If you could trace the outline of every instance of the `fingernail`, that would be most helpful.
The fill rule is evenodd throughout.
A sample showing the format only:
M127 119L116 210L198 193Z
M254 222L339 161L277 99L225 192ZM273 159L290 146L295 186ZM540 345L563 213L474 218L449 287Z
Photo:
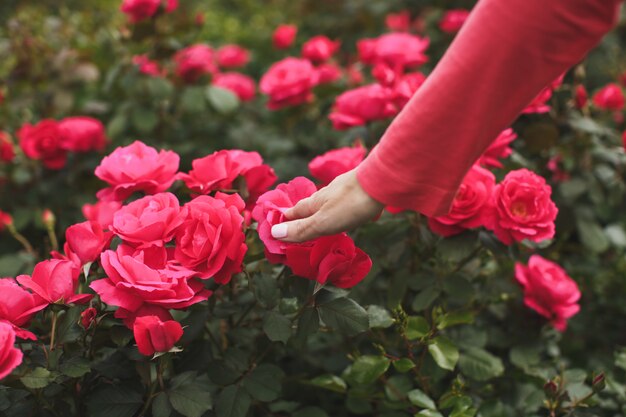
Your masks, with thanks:
M287 236L287 231L288 227L287 224L282 223L280 224L273 225L271 231L272 237L278 239L283 238Z

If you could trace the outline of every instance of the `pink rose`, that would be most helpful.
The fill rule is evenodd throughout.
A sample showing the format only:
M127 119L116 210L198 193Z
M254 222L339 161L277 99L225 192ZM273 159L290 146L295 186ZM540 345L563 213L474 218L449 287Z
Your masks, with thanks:
M368 38L357 41L357 49L360 61L365 64L374 64L377 57L376 53L377 39L369 39Z
M180 78L187 82L196 82L202 75L209 74L216 74L218 71L214 63L214 52L212 48L204 44L197 44L182 49L177 52L173 59L176 65L175 72Z
M338 96L335 101L332 113L328 116L332 122L335 129L342 130L357 126L364 125L370 121L381 120L394 116L397 112L397 109L393 102L394 97L394 93L392 89L383 87L378 84L371 84L346 91Z
M425 52L429 45L429 39L406 33L389 33L381 36L375 40L373 56L373 63L383 62L393 68L401 67L402 68L413 67L421 65L428 61Z
M295 40L298 30L297 26L293 25L284 24L277 27L274 32L272 36L272 40L273 44L276 49L284 49L288 48L292 45Z
M14 146L7 133L0 131L0 161L5 162L12 162L15 156Z
M217 50L216 57L218 65L223 68L236 68L244 66L249 62L250 58L249 51L242 47L238 45L225 45Z
M179 341L183 334L182 326L174 320L162 321L156 316L141 316L135 320L133 328L134 337L136 341L139 352L147 357L157 353L167 352L174 347L175 343Z
M148 194L154 194L167 190L174 181L179 165L179 156L172 151L157 150L139 141L135 141L131 145L116 148L111 154L103 158L100 164L95 170L95 175L111 186L100 191L96 194L99 199L107 201L121 201L127 198L135 191L142 191Z
M0 278L0 322L7 322L11 324L18 338L36 340L36 336L31 332L23 328L29 326L31 320L37 313L49 305L43 298L36 294L32 294L18 285L13 278Z
M357 167L363 160L365 156L366 150L359 142L353 147L345 147L329 151L321 155L314 158L308 165L311 175L320 181L322 186L329 184L336 177Z
M58 127L59 133L61 137L61 145L64 149L76 152L87 152L91 150L103 150L107 141L103 124L98 120L90 117L82 116L77 117L69 117L64 119L59 122Z
M340 46L340 41L333 41L327 37L322 35L318 35L313 37L304 43L302 47L302 57L316 63L321 63L328 60L336 53Z
M347 67L346 71L349 85L353 86L362 84L364 81L364 77L362 72L357 64L352 64Z
M243 228L244 220L241 213L244 209L244 202L238 194L229 195L218 192L215 197L205 196L200 196L185 204L180 215L184 220L175 232L176 246L174 255L176 260L185 267L196 271L198 277L204 279L213 278L217 283L224 284L229 282L233 274L241 272L243 259L247 250Z
M116 211L122 207L122 203L118 201L100 201L94 204L85 204L82 208L82 213L87 220L99 223L102 229L108 229L113 220L113 217Z
M404 10L397 13L390 13L386 16L385 21L387 28L393 31L402 32L408 32L410 27L411 22L411 18L409 10Z
M127 328L132 330L136 319L145 316L157 316L161 321L174 320L170 312L167 308L151 304L144 304L135 311L127 310L121 307L116 310L115 317L123 321Z
M478 164L487 167L503 168L503 166L499 159L506 158L512 154L512 150L510 147L511 142L518 137L511 127L501 132L478 160Z
M324 63L319 65L316 69L318 74L318 84L325 84L334 82L340 79L342 75L342 71L336 64L328 63Z
M147 55L137 55L132 57L132 63L137 66L140 73L154 77L162 77L165 72L159 65L156 61L150 60Z
M18 366L22 363L23 353L18 349L14 347L16 335L12 327L6 323L0 322L0 381L7 376Z
M598 108L604 110L620 110L624 107L625 101L624 95L621 89L618 85L614 83L610 83L605 86L595 93L592 98L593 104Z
M31 159L42 160L43 164L46 168L57 170L61 169L65 166L67 159L67 152L62 146L62 139L57 120L45 119L34 125L26 124L21 127L17 133L19 140L19 144L25 155Z
M426 76L420 72L415 72L413 73L406 74L397 80L394 87L395 99L395 103L398 109L402 109L426 80Z
M272 110L277 110L285 107L292 106L312 101L313 97L312 88L318 84L318 74L310 61L291 57L288 57L278 62L274 63L262 77L260 81L260 88L261 92L269 96L268 108Z
M256 85L254 80L248 76L243 74L232 72L227 73L223 73L216 75L213 79L212 84L218 87L227 89L234 93L241 101L249 101L254 98L256 90Z
M66 247L66 255L70 251L76 255L80 262L79 266L95 261L100 255L104 249L107 249L113 237L113 233L104 231L100 224L96 222L88 221L76 224L69 227L65 232L68 249Z
M526 169L518 169L507 174L502 182L495 187L493 194L493 205L487 227L493 231L498 239L508 245L515 241L521 241L525 239L535 242L553 238L555 231L555 221L558 211L557 207L551 199L551 188L546 182L544 178Z
M461 28L469 16L470 15L470 11L463 9L454 9L445 12L439 23L439 28L444 32L452 34L458 32Z
M428 224L431 230L437 234L446 237L460 233L467 229L479 227L485 224L489 207L496 181L495 176L489 171L475 164L466 175L453 201L452 206L448 214L441 216L429 219Z
M178 7L178 0L123 0L123 1L120 7L121 12L125 13L133 24L150 18L154 16L162 5L164 3L164 13L170 13Z
M75 294L78 287L78 271L72 262L64 260L54 259L39 262L35 267L32 276L24 275L17 276L17 280L20 285L31 290L50 304L83 304L87 302L92 298L92 294Z
M515 277L524 289L524 304L550 320L555 328L560 331L564 331L567 326L567 320L579 311L580 307L577 303L580 298L581 294L577 285L558 264L549 261L538 255L531 255L527 267L517 262L515 268Z

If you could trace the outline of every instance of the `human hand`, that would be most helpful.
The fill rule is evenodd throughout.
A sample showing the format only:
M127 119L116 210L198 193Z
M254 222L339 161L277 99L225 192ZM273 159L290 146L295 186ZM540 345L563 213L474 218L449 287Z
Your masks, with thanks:
M288 242L301 242L314 239L326 235L330 235L350 230L372 219L381 213L384 205L373 199L363 190L356 177L356 170L352 170L337 177L328 185L310 196L300 201L296 205L285 212L285 216L288 221L273 226L271 231L273 238Z

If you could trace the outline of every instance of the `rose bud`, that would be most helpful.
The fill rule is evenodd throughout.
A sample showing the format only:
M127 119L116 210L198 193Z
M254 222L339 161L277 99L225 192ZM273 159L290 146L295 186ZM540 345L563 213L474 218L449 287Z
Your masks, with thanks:
M177 322L173 320L162 321L156 316L145 316L141 317L137 317L133 327L133 331L139 352L146 356L150 356L159 353L167 352L172 349L177 341L179 341L183 334L182 326Z

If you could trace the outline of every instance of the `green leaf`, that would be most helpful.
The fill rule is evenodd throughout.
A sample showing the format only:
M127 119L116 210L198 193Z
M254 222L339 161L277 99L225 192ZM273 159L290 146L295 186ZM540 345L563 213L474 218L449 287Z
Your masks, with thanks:
M414 405L419 407L428 409L432 410L436 410L437 408L435 403L427 394L422 391L418 389L414 389L409 391L407 395L410 402Z
M462 354L459 359L459 366L462 373L471 378L478 381L485 381L502 375L504 371L504 366L501 359L482 349L478 348L467 348Z
M322 409L318 407L311 406L300 409L292 414L292 417L328 417L328 414Z
M416 366L412 360L408 358L403 358L392 362L394 367L398 372L403 373L407 372L411 369L412 369Z
M369 330L369 318L366 310L353 300L348 298L337 298L327 303L319 305L319 312L324 323L334 329L349 336L352 336Z
M166 393L160 392L154 399L152 403L152 417L169 417L172 412L172 407Z
M415 417L443 417L443 415L437 411L428 409L425 409L415 414Z
M350 368L347 377L349 382L353 385L367 385L372 383L375 381L386 372L390 365L391 360L383 356L367 355L358 357Z
M200 417L208 410L212 408L213 404L210 389L210 385L205 374L204 379L197 376L195 371L190 371L179 375L172 379L172 385L167 394L172 407L179 413L187 417Z
M328 374L326 375L322 375L310 380L310 383L316 386L340 393L345 393L347 388L346 382L341 378L335 375Z
M122 134L126 128L128 120L128 117L126 113L119 113L111 119L107 124L106 128L107 136L111 138L116 138Z
M285 343L287 342L291 335L291 321L281 314L274 312L270 312L265 315L263 322L263 330L270 340L274 342L279 341Z
M276 278L268 274L256 274L252 280L251 279L255 296L261 305L267 309L272 309L277 305L280 298L280 292L277 283Z
M141 133L147 134L151 132L155 128L158 123L158 118L154 111L154 110L141 107L137 106L133 110L131 114L131 120L134 127Z
M428 349L430 354L439 367L448 370L453 370L459 358L459 354L458 350L451 341L443 337L437 337L430 342Z
M33 389L38 389L46 387L48 384L54 380L54 377L50 371L45 368L41 367L37 367L24 376L20 378L21 382L28 388Z
M119 385L114 386L107 386L100 388L95 391L88 397L86 402L88 413L90 417L133 417L143 404L142 394L127 387Z
M441 330L453 326L461 324L472 324L475 318L475 314L471 311L458 311L456 312L449 312L443 315L438 318L437 328Z
M426 288L422 291L417 294L411 306L412 310L416 312L420 312L426 309L438 298L440 294L440 290L435 286L431 286Z
M437 245L437 248L443 257L447 260L453 262L458 262L470 255L477 245L477 239L475 234L471 233L464 233L459 235L442 239Z
M75 378L81 377L86 374L91 370L89 361L82 357L73 357L67 360L60 365L59 370L65 375L70 377Z
M606 251L610 245L609 241L602 228L596 221L578 216L576 223L578 233L581 241L586 248L595 253L600 253Z
M516 366L522 369L526 369L529 367L539 364L540 360L540 346L522 345L516 345L510 350L509 354L509 358L511 362Z
M382 307L377 305L370 305L367 309L369 321L370 328L388 328L394 324L394 320L389 311Z
M162 77L149 77L146 81L148 89L152 97L157 100L163 100L169 98L172 94L174 90L172 83L166 79Z
M245 417L250 407L251 399L248 393L243 388L236 385L231 385L222 390L222 392L218 395L216 403L216 417Z
M282 388L282 380L284 377L284 372L276 366L271 364L261 364L252 371L243 381L243 385L251 396L257 400L265 402L273 401L279 398Z
M413 386L412 379L405 375L395 375L388 378L385 382L385 395L390 401L395 402L404 401L407 397L408 392L410 391Z
M407 325L405 335L409 340L413 340L418 339L424 337L429 334L430 330L430 325L427 320L423 317L419 316L411 316L407 318Z
M183 92L180 101L181 108L188 113L200 113L205 112L207 108L204 96L204 92L202 87L187 87Z
M297 330L296 335L298 339L301 343L305 342L307 337L315 332L319 329L320 321L318 310L315 308L311 307L305 309L302 313L298 321L298 326Z
M212 107L217 111L222 114L226 114L231 113L239 107L239 99L234 93L227 89L219 87L214 86L210 86L206 88L206 96Z

